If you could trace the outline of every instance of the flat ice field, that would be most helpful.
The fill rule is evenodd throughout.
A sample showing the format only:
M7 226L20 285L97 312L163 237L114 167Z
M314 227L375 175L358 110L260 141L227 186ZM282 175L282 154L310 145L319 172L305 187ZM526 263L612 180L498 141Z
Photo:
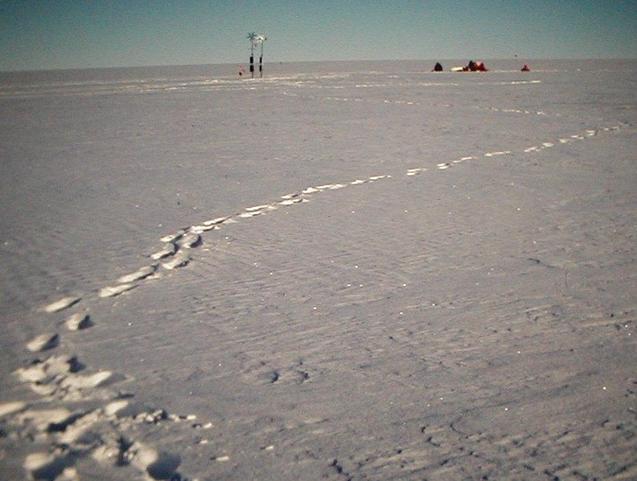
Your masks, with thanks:
M637 129L637 61L577 62L531 62L531 73L518 72L522 62L487 62L488 73L429 73L434 62L329 63L266 65L266 79L236 79L234 67L214 66L9 74L0 74L0 265L0 479L72 480L260 480L637 480Z

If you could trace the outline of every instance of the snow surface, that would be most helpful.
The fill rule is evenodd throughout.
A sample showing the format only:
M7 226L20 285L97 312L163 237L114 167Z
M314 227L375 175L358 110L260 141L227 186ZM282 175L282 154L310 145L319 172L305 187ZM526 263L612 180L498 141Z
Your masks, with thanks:
M266 65L266 79L238 79L235 66L199 66L0 74L0 206L0 316L0 478L79 479L189 479L210 480L633 479L637 477L635 311L637 307L635 122L637 61L524 61L487 61L489 73L429 73L435 62L346 62ZM443 61L446 70L464 62ZM532 72L518 72L524 62Z

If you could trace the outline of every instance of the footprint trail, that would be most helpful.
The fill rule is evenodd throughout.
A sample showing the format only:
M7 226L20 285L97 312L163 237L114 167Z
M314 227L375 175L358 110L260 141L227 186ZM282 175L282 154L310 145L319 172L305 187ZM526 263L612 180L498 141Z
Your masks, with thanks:
M39 397L34 401L16 400L0 404L0 418L12 435L26 442L30 439L36 439L48 446L48 450L31 453L24 459L23 467L32 479L80 479L75 466L79 460L90 458L100 464L111 466L129 465L149 479L185 480L177 471L182 461L178 455L159 451L133 438L134 426L141 423L156 424L196 419L194 415L171 415L162 409L148 410L133 401L135 395L120 389L132 380L108 370L92 370L83 364L73 354L57 353L46 357L36 357L27 365L16 370L15 376ZM91 302L128 294L142 284L158 277L159 268L169 271L186 267L193 260L190 253L204 243L203 234L223 229L226 225L269 214L280 209L312 201L315 195L394 178L389 173L344 182L312 186L284 195L272 202L245 208L240 212L210 219L161 237L162 248L149 256L151 260L160 262L141 267L93 293L64 297L43 307L43 312L51 314L84 305L83 309L70 314L65 323L67 330L89 332L93 322L88 309ZM499 156L536 153L555 146L583 140L607 132L618 131L621 126L587 130L583 133L515 151L511 150L493 151L438 163L437 170L447 170L464 162ZM26 349L39 356L59 350L60 334L52 332L39 335L26 344ZM308 375L295 367L290 373L267 369L260 375L269 382L281 382L289 377L290 382L303 382ZM414 176L429 172L429 166L409 168L405 175ZM211 422L193 424L195 429L209 429L213 427Z

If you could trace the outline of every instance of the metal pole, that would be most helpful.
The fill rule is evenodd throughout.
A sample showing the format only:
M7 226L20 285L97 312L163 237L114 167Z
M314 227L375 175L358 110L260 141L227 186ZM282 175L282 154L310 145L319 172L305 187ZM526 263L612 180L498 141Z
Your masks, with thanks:
M251 52L249 62L249 67L252 79L253 77L254 79L254 51L256 34L254 32L250 32L247 37L250 41L251 45Z
M268 38L264 35L260 35L260 44L261 50L260 48L259 68L260 76L262 79L263 75L263 57L264 43L267 39Z

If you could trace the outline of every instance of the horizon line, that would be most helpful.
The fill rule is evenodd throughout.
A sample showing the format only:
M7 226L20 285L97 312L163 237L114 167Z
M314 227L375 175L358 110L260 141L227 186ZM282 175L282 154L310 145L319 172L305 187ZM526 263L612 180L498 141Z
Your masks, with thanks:
M153 68L209 66L243 65L243 62L220 62L216 63L174 64L152 64L130 65L122 65L91 67L61 67L34 69L29 69L7 70L0 69L0 73L6 74L11 73L61 72L66 71L105 70L118 69ZM462 62L467 60L467 58L442 58L400 59L373 59L325 60L273 60L263 64L317 63L376 62L416 62L457 61ZM521 61L530 60L553 61L637 61L637 56L635 57L491 57L480 57L480 61L512 61L517 60Z

